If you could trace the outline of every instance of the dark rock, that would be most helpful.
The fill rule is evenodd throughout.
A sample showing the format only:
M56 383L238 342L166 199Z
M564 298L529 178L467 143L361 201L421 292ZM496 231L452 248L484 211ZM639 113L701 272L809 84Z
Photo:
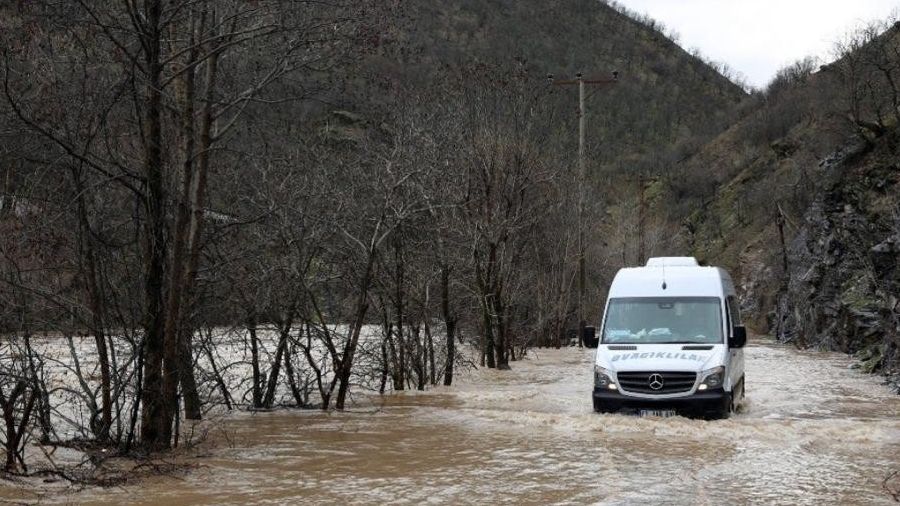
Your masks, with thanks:
M898 247L897 240L895 237L890 237L884 241L874 246L870 250L870 252L876 254L895 254L900 252L900 247Z
M332 116L338 120L341 123L348 126L355 125L362 125L364 122L362 116L358 114L343 110L337 110L332 112Z
M796 152L799 147L796 143L783 139L771 143L770 147L779 159L783 159L788 158Z
M770 321L778 339L795 344L856 353L864 371L885 373L900 371L900 354L893 343L900 331L896 328L897 300L893 294L900 293L900 270L897 266L900 255L900 238L897 234L898 218L890 213L900 202L896 170L876 153L852 144L820 160L819 167L825 170L813 186L813 198L788 249L789 273L778 294Z

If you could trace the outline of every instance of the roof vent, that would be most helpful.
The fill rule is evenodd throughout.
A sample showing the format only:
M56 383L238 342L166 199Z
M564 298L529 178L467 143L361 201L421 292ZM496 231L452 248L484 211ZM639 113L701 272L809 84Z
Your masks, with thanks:
M699 265L695 257L655 257L653 258L649 258L646 265L648 267L698 267Z

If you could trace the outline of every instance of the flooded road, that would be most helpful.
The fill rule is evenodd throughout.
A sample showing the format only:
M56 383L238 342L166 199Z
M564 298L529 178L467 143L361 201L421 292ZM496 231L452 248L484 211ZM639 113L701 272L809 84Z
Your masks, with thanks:
M215 447L193 459L199 468L178 478L154 478L134 485L44 497L45 503L162 504L396 503L727 504L895 504L888 490L900 491L900 477L884 480L900 467L900 399L875 379L848 369L849 358L833 354L802 352L768 343L753 343L747 347L747 398L741 413L724 422L681 419L644 419L631 416L593 414L590 401L592 352L584 349L532 350L527 361L513 363L513 371L478 370L467 373L454 388L357 400L359 407L347 413L287 412L236 415L226 420L223 434L214 435Z

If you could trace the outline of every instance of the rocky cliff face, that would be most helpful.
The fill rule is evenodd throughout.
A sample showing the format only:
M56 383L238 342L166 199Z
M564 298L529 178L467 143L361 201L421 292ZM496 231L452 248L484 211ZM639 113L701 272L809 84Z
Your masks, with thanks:
M881 372L890 377L896 387L900 386L900 245L900 172L897 155L900 136L895 132L873 144L858 143L848 147L823 160L815 170L816 182L813 199L787 251L787 275L782 281L774 311L770 315L770 327L780 340L804 346L814 346L856 354L865 372Z

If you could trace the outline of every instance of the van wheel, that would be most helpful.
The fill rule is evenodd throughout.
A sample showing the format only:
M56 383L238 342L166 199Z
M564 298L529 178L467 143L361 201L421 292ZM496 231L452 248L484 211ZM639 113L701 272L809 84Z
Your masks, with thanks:
M705 418L708 420L722 420L727 419L734 410L733 396L729 393L716 408L711 411L707 412Z
M617 411L610 407L603 404L595 399L594 398L593 403L594 412L599 413L613 413Z
M745 378L743 375L733 391L732 410L733 413L737 413L739 404L744 400L745 396Z

